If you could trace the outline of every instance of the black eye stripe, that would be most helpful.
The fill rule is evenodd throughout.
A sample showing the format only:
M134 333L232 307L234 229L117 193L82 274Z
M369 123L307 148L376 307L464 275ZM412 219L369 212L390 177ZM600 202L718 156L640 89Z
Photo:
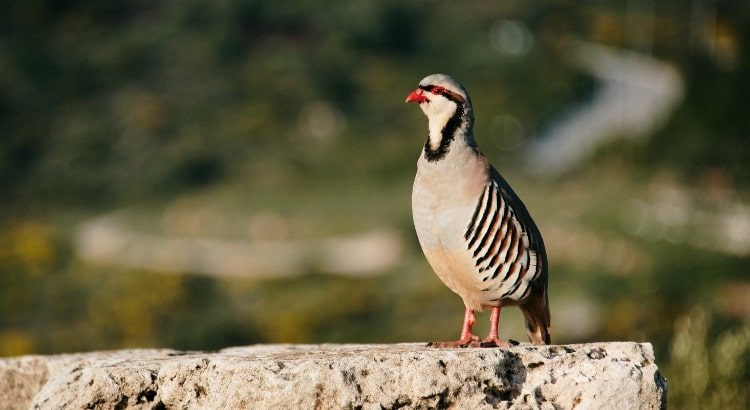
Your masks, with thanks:
M459 95L454 93L447 89L443 88L444 91L439 95L441 95L459 105L464 103L463 98ZM437 87L433 85L426 85L424 86L420 85L419 88L423 90L429 92L433 92L431 91Z

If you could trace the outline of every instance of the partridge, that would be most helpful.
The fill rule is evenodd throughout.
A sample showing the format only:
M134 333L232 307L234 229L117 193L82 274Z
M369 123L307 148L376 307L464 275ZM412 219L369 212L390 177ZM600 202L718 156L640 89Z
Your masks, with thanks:
M518 306L523 314L529 339L533 344L550 344L550 317L547 291L548 273L546 252L540 232L525 206L506 181L479 150L473 136L474 117L470 98L464 87L452 77L442 74L432 74L420 81L418 88L406 97L406 102L417 103L428 119L428 136L418 161L412 196L413 219L419 242L429 264L445 285L461 297L465 306L465 315L460 337L457 341L431 343L436 347L496 346L507 347L508 343L498 337L498 325L501 307ZM491 309L489 335L482 341L471 332L476 310L480 311Z

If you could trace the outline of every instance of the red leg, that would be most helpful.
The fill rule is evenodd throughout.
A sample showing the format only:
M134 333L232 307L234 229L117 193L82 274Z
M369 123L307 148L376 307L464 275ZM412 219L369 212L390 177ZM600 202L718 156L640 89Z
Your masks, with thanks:
M466 308L465 312L465 316L460 339L458 342L461 342L461 344L467 344L473 341L477 341L479 338L471 333L472 328L476 321L475 315L473 309Z
M509 344L498 337L498 332L500 313L500 309L499 305L498 307L493 307L491 311L490 322L490 330L488 336L483 341L481 345L483 347L509 347Z
M428 344L429 347L435 347L439 348L444 347L465 347L470 345L470 344L479 342L479 337L471 333L472 327L476 321L474 310L466 307L464 321L462 328L461 336L459 340L451 342L433 342Z

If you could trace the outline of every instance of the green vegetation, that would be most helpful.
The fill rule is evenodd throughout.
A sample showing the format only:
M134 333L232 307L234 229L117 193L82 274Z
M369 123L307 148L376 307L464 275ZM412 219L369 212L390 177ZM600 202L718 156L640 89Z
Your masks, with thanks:
M423 115L401 101L424 75L439 71L454 75L469 89L476 109L478 143L524 199L539 224L549 248L554 341L562 343L625 339L652 342L670 385L670 403L679 408L746 408L750 361L749 251L733 247L750 200L750 153L746 140L750 91L750 6L740 1L704 2L609 2L596 6L574 6L572 2L475 1L468 5L419 1L310 2L108 2L99 6L80 1L7 1L0 21L0 355L154 346L203 349L262 342L386 342L438 340L456 336L463 313L460 301L435 278L420 253L411 225L410 192L415 162L426 131ZM210 277L197 272L169 273L94 264L77 257L74 240L82 221L125 208L129 226L140 231L172 234L166 221L173 210L207 211L212 215L271 215L290 224L273 239L319 238L387 227L401 232L405 243L401 263L376 277L341 277L309 267L294 278L254 279ZM535 176L523 160L523 150L564 112L590 98L597 83L570 63L570 47L579 39L647 53L673 63L685 80L685 98L665 127L646 140L613 143L565 174L554 177ZM523 47L504 49L496 35L507 20L528 31ZM518 312L508 309L501 326L506 337L525 341ZM231 222L219 236L248 238L247 230ZM522 127L513 140L501 119L511 117ZM192 235L217 235L199 225L180 228ZM479 331L487 331L483 315Z

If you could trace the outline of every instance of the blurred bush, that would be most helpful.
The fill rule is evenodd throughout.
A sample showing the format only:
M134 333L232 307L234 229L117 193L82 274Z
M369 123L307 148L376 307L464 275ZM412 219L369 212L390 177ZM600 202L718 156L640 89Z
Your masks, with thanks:
M710 335L709 330L711 326L710 316L702 308L695 308L679 318L675 324L675 334L671 344L671 357L666 371L674 375L674 383L669 383L670 405L676 408L687 409L702 409L707 408L722 409L735 408L742 403L750 403L750 396L747 387L750 380L750 327L746 326L724 331L716 335Z
M303 107L322 100L352 120L347 122L349 143L376 147L418 129L400 113L399 96L428 72L446 70L468 78L475 95L491 104L525 101L515 107L523 121L555 113L574 92L580 80L554 56L560 39L541 40L521 62L492 51L488 34L503 8L483 4L476 7L495 11L489 14L424 3L366 2L341 6L307 1L284 6L270 1L174 2L115 2L93 7L85 2L11 1L0 18L2 45L0 57L0 131L6 136L0 144L0 180L4 202L43 197L80 205L94 202L107 206L148 196L165 196L240 173L265 158L293 167L328 159L306 154L320 142L300 134L297 123ZM382 166L404 158L389 150ZM529 88L525 85L545 76L553 80ZM569 20L573 13L556 13L556 20ZM544 17L538 17L540 30L560 30L544 26ZM478 85L489 79L487 92ZM449 29L438 21L450 21Z

